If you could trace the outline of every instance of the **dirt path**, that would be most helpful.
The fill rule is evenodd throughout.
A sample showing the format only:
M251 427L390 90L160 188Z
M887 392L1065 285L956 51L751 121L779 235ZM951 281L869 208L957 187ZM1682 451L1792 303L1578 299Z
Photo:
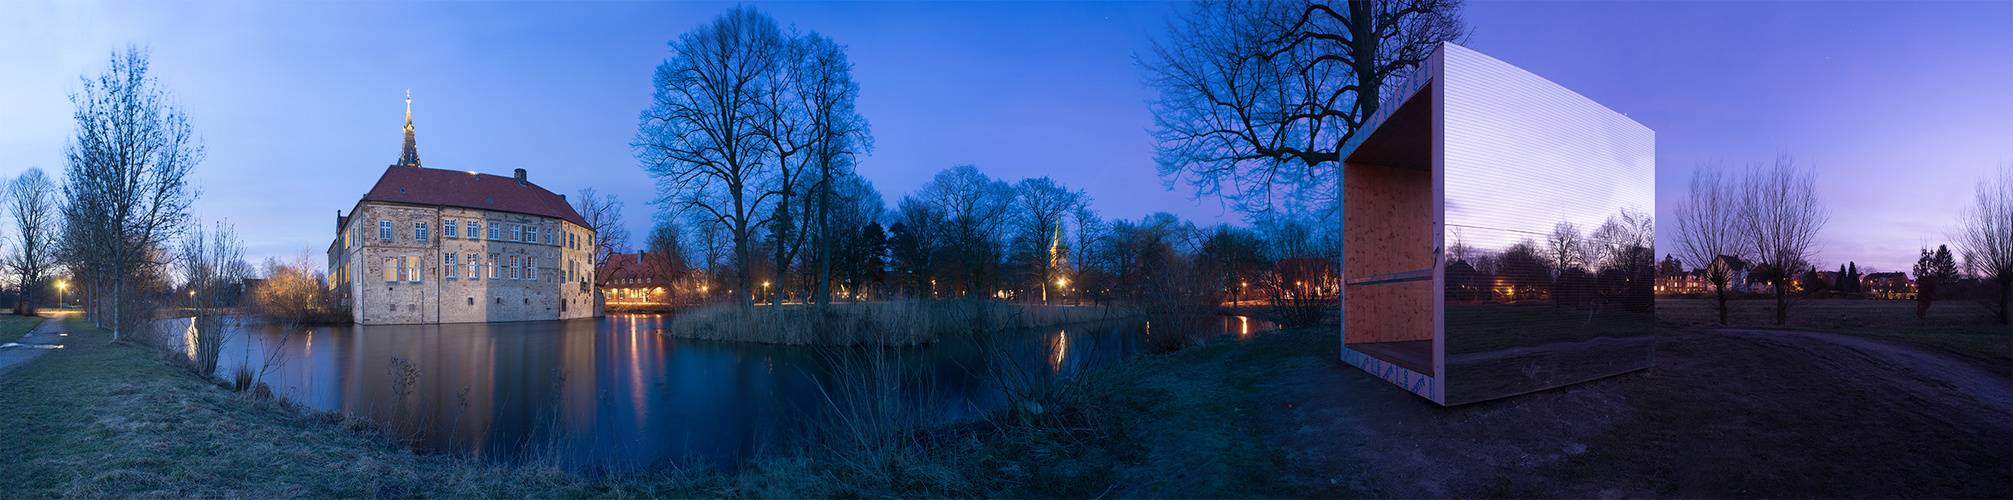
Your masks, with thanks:
M1868 368L1886 372L1890 376L1885 378L1916 394L1931 397L1954 396L1969 396L1985 406L2013 416L2013 384L2006 378L1995 375L1962 362L1893 342L1834 333L1799 331L1726 329L1711 331L1716 334L1731 335L1772 343L1785 348L1802 348L1804 343L1781 340L1786 336L1810 339L1848 348L1858 355L1856 361L1867 366L1854 368L1842 359L1839 369Z
M1130 387L1114 398L1134 449L1119 449L1115 497L1373 496L1392 497L2013 497L2013 380L1901 344L1847 335L1788 331L1663 329L1657 368L1537 393L1454 407L1440 407L1337 361L1333 331L1285 332L1244 345L1212 345L1145 363L1120 379Z
M10 342L0 343L0 374L4 374L14 366L32 359L53 348L59 348L63 337L63 328L61 318L52 317L46 319L34 329L20 339Z

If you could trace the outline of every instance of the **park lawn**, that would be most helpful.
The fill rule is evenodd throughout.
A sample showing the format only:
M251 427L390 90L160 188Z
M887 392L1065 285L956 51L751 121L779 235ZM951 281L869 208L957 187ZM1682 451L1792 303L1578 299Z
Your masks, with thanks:
M1791 308L1789 325L1774 326L1774 299L1729 300L1729 328L1778 328L1839 333L1898 342L1965 362L1999 375L2013 377L2013 327L1996 323L1978 304L1962 300L1937 301L1931 308L1926 323L1915 318L1916 302L1908 300L1881 300L1825 299L1800 301ZM1717 327L1717 314L1713 300L1658 297L1657 316L1665 324L1706 328Z
M1444 408L1339 362L1333 327L1284 330L1146 358L1105 374L1096 399L1108 431L1110 497L1381 496L1426 497L1604 497L1621 496L1738 497L2003 497L2013 494L2013 433L2002 412L1929 379L1872 362L1853 349L1807 337L1730 334L1663 326L1656 368L1525 395Z
M48 318L37 316L27 316L5 315L0 317L0 343L11 342L26 334Z

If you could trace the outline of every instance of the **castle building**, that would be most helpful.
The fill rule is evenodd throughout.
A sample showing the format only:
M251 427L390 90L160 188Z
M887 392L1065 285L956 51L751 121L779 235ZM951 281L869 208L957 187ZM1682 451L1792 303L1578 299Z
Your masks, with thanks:
M595 286L592 253L596 234L564 198L529 181L525 169L516 169L513 177L422 167L417 152L408 96L402 153L346 216L336 213L336 236L328 250L330 284L340 306L349 309L356 323L369 325L525 321L598 317L604 308Z

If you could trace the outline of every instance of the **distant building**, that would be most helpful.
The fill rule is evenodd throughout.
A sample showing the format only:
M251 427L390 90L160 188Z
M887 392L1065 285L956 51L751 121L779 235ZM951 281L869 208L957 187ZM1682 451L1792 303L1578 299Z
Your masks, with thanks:
M592 252L596 234L562 197L530 182L525 169L516 169L513 177L421 167L417 153L408 97L403 149L397 163L389 166L347 216L337 213L335 238L328 250L330 284L341 307L347 308L357 323L369 325L519 321L597 317L604 308L593 286Z
M637 252L639 253L613 255L603 264L598 285L602 289L608 305L662 305L671 303L670 293L676 285L675 277L666 272L671 263L664 253Z
M1913 298L1915 291L1915 282L1909 278L1907 274L1902 272L1883 272L1867 274L1862 278L1862 285L1867 293L1878 295L1883 298Z

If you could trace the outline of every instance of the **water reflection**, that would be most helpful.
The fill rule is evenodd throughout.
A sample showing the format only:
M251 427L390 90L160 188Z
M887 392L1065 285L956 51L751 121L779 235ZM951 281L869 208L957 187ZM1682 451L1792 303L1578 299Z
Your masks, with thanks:
M221 374L243 365L259 372L267 349L277 346L286 359L264 379L278 393L314 408L370 416L403 431L428 448L514 463L535 460L579 470L611 470L679 464L706 464L729 469L737 459L786 448L835 408L853 404L845 384L859 380L854 368L832 349L687 340L656 335L670 318L656 315L629 315L595 319L518 323L320 327L296 334L286 344L272 327L235 323L221 360ZM1143 325L1135 322L1073 326L1018 333L988 346L956 341L895 350L891 356L913 372L912 389L897 392L901 404L928 410L921 412L950 420L1005 404L998 381L982 375L1017 366L1042 367L1051 376L1082 373L1142 351ZM1263 321L1225 317L1223 332L1241 336L1274 327ZM401 374L394 359L409 360L416 377L405 398L398 398Z

